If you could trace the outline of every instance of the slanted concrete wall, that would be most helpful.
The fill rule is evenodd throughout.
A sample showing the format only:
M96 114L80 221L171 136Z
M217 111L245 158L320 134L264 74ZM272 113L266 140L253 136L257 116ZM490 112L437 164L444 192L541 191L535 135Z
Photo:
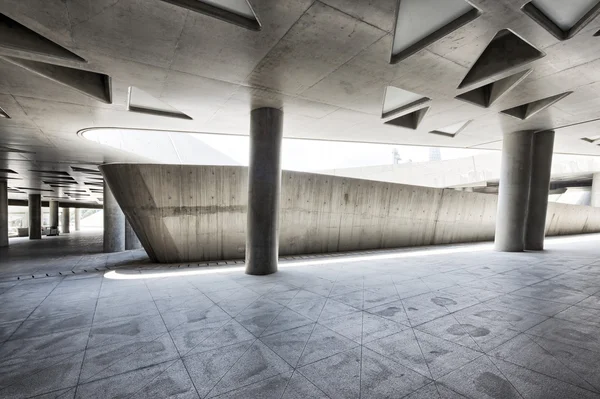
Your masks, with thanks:
M317 174L283 171L280 224L280 254L285 255L484 241L493 239L496 215L497 196L493 195L388 183ZM160 262L184 262L243 258L245 250L247 171L245 167L141 164L108 164L100 168L116 198L151 258ZM547 228L549 235L600 232L600 208L550 203L548 211Z

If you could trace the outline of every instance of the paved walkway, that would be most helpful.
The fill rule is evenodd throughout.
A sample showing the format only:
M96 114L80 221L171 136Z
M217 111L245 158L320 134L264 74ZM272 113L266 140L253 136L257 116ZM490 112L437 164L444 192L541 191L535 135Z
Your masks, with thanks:
M493 252L488 244L371 253L364 255L282 261L280 273L264 277L245 276L240 265L211 268L183 265L159 266L146 263L141 251L109 256L99 253L99 238L81 233L80 237L46 239L41 243L19 242L2 254L0 302L0 398L42 397L47 398L176 398L463 398L599 398L600 392L600 235L548 240L547 252L511 254ZM84 268L89 272L16 280L23 269L35 273ZM111 271L92 271L97 264L111 267Z

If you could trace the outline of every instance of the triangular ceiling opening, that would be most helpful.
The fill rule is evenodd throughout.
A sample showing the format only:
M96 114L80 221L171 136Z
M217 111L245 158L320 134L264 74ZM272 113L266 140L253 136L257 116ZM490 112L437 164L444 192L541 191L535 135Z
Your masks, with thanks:
M250 30L260 30L261 26L254 11L247 0L161 0L163 1L196 12L234 24Z
M392 86L388 86L385 91L385 92L382 110L382 118L388 118L430 101L430 99L419 94L415 93Z
M10 117L1 107L0 109L0 118L9 119L10 119Z
M397 63L428 46L466 24L474 20L482 13L465 0L400 0L398 4L397 17L394 35L391 63Z
M384 123L386 124L406 128L414 130L417 130L429 108L430 107L425 107L388 121Z
M466 128L471 122L471 120L468 120L443 127L430 132L431 134L435 134L450 137L454 137Z
M548 108L569 95L573 93L571 92L564 93L542 99L528 103L524 104L502 111L504 114L523 120L529 119L540 112Z
M12 57L0 57L3 59L36 74L66 86L70 88L104 103L112 104L112 98L110 77L104 74L56 65L46 63L37 61L26 60Z
M465 88L510 70L530 63L545 56L545 54L530 44L508 29L503 29L497 33L473 65L459 86L459 89Z
M522 8L523 12L554 36L560 40L567 40L573 37L592 21L600 14L600 0L533 0L526 4Z
M0 13L0 48L30 54L39 55L66 60L80 62L86 62L85 60L74 53L48 39L5 15Z
M509 76L486 85L480 87L457 96L456 98L479 106L487 108L494 104L494 103L524 80L533 70L529 69Z
M128 111L148 114L158 116L183 119L192 120L192 118L171 106L140 89L135 87L129 87L128 107Z

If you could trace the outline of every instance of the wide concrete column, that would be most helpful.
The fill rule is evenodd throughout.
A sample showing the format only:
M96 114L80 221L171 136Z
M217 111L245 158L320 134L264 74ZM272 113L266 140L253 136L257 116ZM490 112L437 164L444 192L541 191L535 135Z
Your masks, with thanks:
M75 231L80 231L80 223L81 213L81 209L77 208L75 208L74 211L75 212L74 217L74 227Z
M49 222L50 226L48 226L52 229L58 229L59 227L59 202L57 201L49 201Z
M104 220L103 248L105 253L120 252L125 250L125 217L110 189L106 182L104 182L103 198Z
M62 219L61 228L63 233L70 233L70 208L63 208L62 215Z
M8 189L6 181L0 181L0 247L6 247L9 245L8 232Z
M42 239L41 231L42 219L41 196L40 194L29 194L28 198L29 218L29 239Z
M531 175L533 132L527 131L508 133L504 135L501 162L499 193L495 235L495 250L505 252L518 252L524 250L525 222L527 213Z
M280 200L281 174L281 151L283 116L283 111L275 108L259 108L251 112L249 177L248 184L248 202L246 244L246 273L253 275L264 275L276 273L278 265L278 252L279 240L278 231Z
M600 173L594 173L593 176L591 194L591 203L590 205L594 207L600 207Z
M126 217L125 220L125 250L132 250L139 249L142 247L141 243L131 225L127 219Z
M549 190L551 175L552 160L555 134L553 130L535 133L533 140L531 181L525 232L525 250L543 251L544 247L544 243Z

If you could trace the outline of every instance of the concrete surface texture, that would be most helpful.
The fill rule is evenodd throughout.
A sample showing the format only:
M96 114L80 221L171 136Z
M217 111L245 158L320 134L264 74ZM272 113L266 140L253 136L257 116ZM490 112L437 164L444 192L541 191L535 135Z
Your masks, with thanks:
M279 250L279 237L281 182L282 178L281 157L283 111L273 108L260 108L252 111L251 115L250 150L250 157L248 171L248 179L246 241L245 249L246 273L254 275L263 275L276 273Z
M547 252L519 254L493 252L491 244L439 247L426 250L385 251L366 254L283 261L277 274L258 278L244 274L244 266L209 268L144 264L118 265L141 251L102 254L101 237L74 233L35 242L23 239L5 250L13 255L12 262L28 270L46 270L52 277L16 280L11 272L0 268L0 397L5 398L47 397L92 399L131 398L337 398L352 399L409 398L466 398L583 399L600 397L598 358L600 351L600 263L597 256L600 235L549 239ZM81 271L84 266L107 265L112 271Z
M41 194L28 194L28 201L29 207L28 211L29 223L29 239L41 239L42 218L41 199Z
M410 15L403 15L397 0L253 0L249 3L262 29L257 32L240 26L184 6L197 1L100 0L93 2L46 0L3 0L0 4L0 107L5 117L0 118L0 159L4 175L22 179L9 181L11 198L43 189L44 196L59 196L76 203L66 188L52 187L43 171L68 173L95 202L102 194L91 191L89 184L98 164L106 162L145 162L142 157L79 139L76 132L93 127L114 127L249 135L250 111L260 106L285 109L284 136L289 137L472 148L500 149L503 132L556 129L556 152L600 155L600 148L594 144L600 124L600 100L598 96L600 43L594 35L600 27L598 20L586 17L574 36L562 41L522 10L525 0L457 0L475 19L441 22L441 31L424 23L419 30L436 32L418 43L426 44L398 63L392 63L394 44L398 21L411 21ZM416 130L388 124L381 118L387 87L402 89L422 98L429 109ZM193 119L189 120L130 111L128 93L133 86ZM474 90L487 92L503 91L503 95L481 106L456 98ZM501 112L513 109L536 110L550 98L572 91L570 95L538 113L525 112L526 120ZM473 122L453 137L430 133L468 120ZM430 0L431 9L444 10L450 1ZM458 89L468 76L467 82L485 78L472 86ZM506 92L505 82L517 83ZM501 46L507 41L515 46Z
M125 250L125 241L126 237L125 230L125 217L121 209L115 199L112 192L105 181L103 190L104 199L103 203L104 207L103 212L104 221L103 225L104 243L104 252L120 252Z
M4 247L8 246L9 242L8 221L8 198L7 183L0 181L0 247Z
M525 132L517 132L505 135L503 145L500 184L499 191L495 237L495 248L501 251L516 252L524 250L525 246L526 221L528 214L530 191L532 176L532 160L534 132L529 131Z
M135 232L126 217L125 220L125 250L132 250L139 249L142 247L140 242Z
M297 172L283 171L282 176L279 245L281 255L317 253L493 240L494 236L498 196L493 195L404 185ZM115 196L151 259L163 262L176 262L244 258L246 238L247 169L242 167L139 164L104 164L101 169ZM576 234L600 231L600 208L551 203L548 208L546 235Z

